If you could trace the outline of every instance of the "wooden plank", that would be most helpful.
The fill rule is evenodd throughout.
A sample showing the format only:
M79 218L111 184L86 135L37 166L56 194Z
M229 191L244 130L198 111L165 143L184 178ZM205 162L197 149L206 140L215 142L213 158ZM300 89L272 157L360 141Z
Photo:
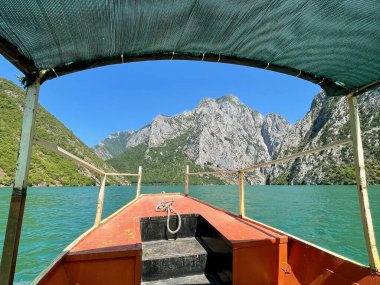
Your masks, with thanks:
M103 176L106 174L104 171L94 166L80 158L74 155L62 148L52 143L41 138L40 138L35 137L35 142L42 146L43 146L57 154L58 154L67 158L77 163L82 166L87 168Z
M244 184L244 172L239 172L239 212L240 216L244 218L245 216L245 201Z
M238 174L238 170L230 170L232 171L227 170L226 171L222 171L208 172L199 172L189 173L187 174L191 176L198 175L213 175L230 174Z
M101 183L99 190L98 200L97 209L94 225L96 227L100 224L102 215L103 205L104 203L105 187L107 176L108 175L104 175L102 178Z
M0 269L0 284L4 285L7 284L13 284L16 263L24 211L27 190L30 161L32 151L33 139L35 127L35 120L38 107L38 100L40 84L38 79L29 86L26 93L20 142L19 146L19 150L16 167L15 178L10 205L6 231Z
M352 143L352 142L351 138L347 138L340 141L329 144L309 150L301 152L285 157L267 162L258 164L242 169L241 171L246 172L256 169L268 166L279 163L284 162L298 158L304 156L311 154L320 152L321 151L333 148L339 146L347 144Z
M104 173L108 176L125 176L138 177L139 175L140 174L125 173Z
M304 156L315 153L332 148L343 145L347 144L352 143L352 142L351 138L347 138L340 141L316 148L302 152L297 153L286 157L258 164L239 170L224 171L206 172L200 172L188 173L187 175L210 175L233 174L237 174L240 172L247 172L256 169L272 165L273 164L284 162Z
M366 175L364 159L364 153L362 144L361 131L357 101L356 97L350 95L347 96L349 108L350 122L351 133L353 145L354 160L355 166L357 187L362 223L366 244L367 251L369 260L369 264L372 270L380 271L380 261L376 244L376 240L373 225L367 188Z
M138 173L138 179L136 193L136 197L137 199L140 195L141 191L142 173L142 166L139 166Z
M189 194L189 165L186 165L185 176L185 195L188 196Z

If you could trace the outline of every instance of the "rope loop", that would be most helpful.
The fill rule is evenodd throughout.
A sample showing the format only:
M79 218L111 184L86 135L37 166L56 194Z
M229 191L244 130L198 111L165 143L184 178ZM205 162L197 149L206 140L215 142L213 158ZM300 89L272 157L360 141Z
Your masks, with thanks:
M179 214L172 208L173 202L174 204L174 199L164 201L166 200L164 200L165 194L165 193L166 192L162 191L163 197L160 202L159 205L158 203L155 210L158 212L167 212L167 229L169 233L174 234L175 234L180 230L181 226L181 218ZM170 214L171 212L175 214L178 218L178 226L175 230L171 230L170 227Z

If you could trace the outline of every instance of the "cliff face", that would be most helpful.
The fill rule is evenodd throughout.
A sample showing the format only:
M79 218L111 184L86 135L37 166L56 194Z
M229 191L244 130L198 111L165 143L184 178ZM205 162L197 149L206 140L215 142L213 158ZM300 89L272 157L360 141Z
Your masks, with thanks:
M145 149L140 163L148 165L155 153L160 148L159 162L165 164L165 153L169 150L165 147L175 145L176 153L181 153L176 162L180 167L181 174L185 164L191 163L201 168L205 167L213 169L240 169L261 162L272 160L293 153L336 141L349 135L348 110L345 98L327 98L323 92L316 95L306 116L293 126L276 113L264 116L241 102L235 95L228 95L218 99L203 99L194 110L170 117L159 115L148 125L137 131L120 132L112 135L93 148L102 159L112 158L109 162L117 168L123 164L117 157L126 153L129 158L134 151L144 145ZM352 155L350 148L346 146L272 167L264 168L248 175L246 179L252 183L292 183L296 184L333 183L353 183ZM378 165L379 153L380 89L364 94L360 99L360 108L365 145L370 167L374 166L370 180L380 182ZM220 178L227 183L234 181L225 176ZM129 163L126 159L124 167ZM115 159L118 163L114 164Z
M283 146L279 151L277 156L282 156L287 153L309 149L336 141L350 135L348 111L348 107L346 98L327 98L323 93L319 93L313 100L310 110L303 119L297 122L291 132L285 137ZM313 184L354 183L354 178L353 156L351 146L343 146L317 154L298 159L287 164L284 170L277 179L272 176L272 181L280 183ZM380 169L379 165L380 157L380 89L377 89L364 94L358 99L362 131L362 136L366 159L368 179L370 183L376 184L380 183Z
M214 169L236 169L271 159L275 153L277 153L286 134L293 128L284 118L275 114L264 116L241 102L235 95L228 95L218 99L203 99L193 111L188 111L176 116L170 117L159 115L148 125L137 131L120 132L112 135L93 148L95 152L104 159L120 155L124 152L133 150L135 147L143 144L147 146L144 154L145 160L151 160L151 154L155 148L164 148L169 142L179 144L175 147L182 154L186 161L181 162L183 166L189 161L200 167L208 166ZM264 171L248 177L257 183L264 183L268 174ZM123 141L123 147L120 148L120 141ZM114 160L109 161L116 167ZM114 153L116 148L119 153ZM228 177L222 178L227 181Z

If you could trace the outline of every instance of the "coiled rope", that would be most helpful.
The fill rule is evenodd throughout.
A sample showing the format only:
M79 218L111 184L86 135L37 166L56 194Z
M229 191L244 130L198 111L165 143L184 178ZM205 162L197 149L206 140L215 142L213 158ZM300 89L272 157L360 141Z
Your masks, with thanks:
M159 204L157 204L156 208L156 212L167 212L167 229L169 233L174 234L175 234L180 230L181 226L181 218L179 214L175 211L173 210L172 206L174 202L174 199L164 201L165 194L164 190L160 193L163 194L163 197ZM178 219L178 225L177 229L173 230L170 229L170 224L169 226L170 220L170 213L172 212L177 215Z

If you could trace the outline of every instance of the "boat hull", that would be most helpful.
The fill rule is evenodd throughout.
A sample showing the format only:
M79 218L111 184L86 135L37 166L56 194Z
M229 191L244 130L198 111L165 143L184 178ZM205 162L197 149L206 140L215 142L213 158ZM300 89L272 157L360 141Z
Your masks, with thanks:
M315 285L324 284L338 285L343 284L361 284L365 285L380 284L380 276L368 268L292 236L250 219L243 218L193 198L177 194L169 194L165 198L174 199L173 207L183 216L200 217L194 229L194 237L206 246L208 252L213 251L213 245L222 243L231 253L231 269L222 269L229 272L230 278L222 284L246 285L253 284L272 284L295 285L311 284ZM77 240L59 256L51 266L47 269L35 280L33 284L141 284L142 272L143 240L152 229L144 230L147 219L160 219L165 221L166 212L156 212L155 207L162 199L162 195L142 195L102 222L99 227L93 228ZM214 275L218 277L218 270L208 266ZM210 257L208 263L215 263L222 262ZM205 227L200 225L206 222L209 226ZM207 233L216 232L210 237Z

